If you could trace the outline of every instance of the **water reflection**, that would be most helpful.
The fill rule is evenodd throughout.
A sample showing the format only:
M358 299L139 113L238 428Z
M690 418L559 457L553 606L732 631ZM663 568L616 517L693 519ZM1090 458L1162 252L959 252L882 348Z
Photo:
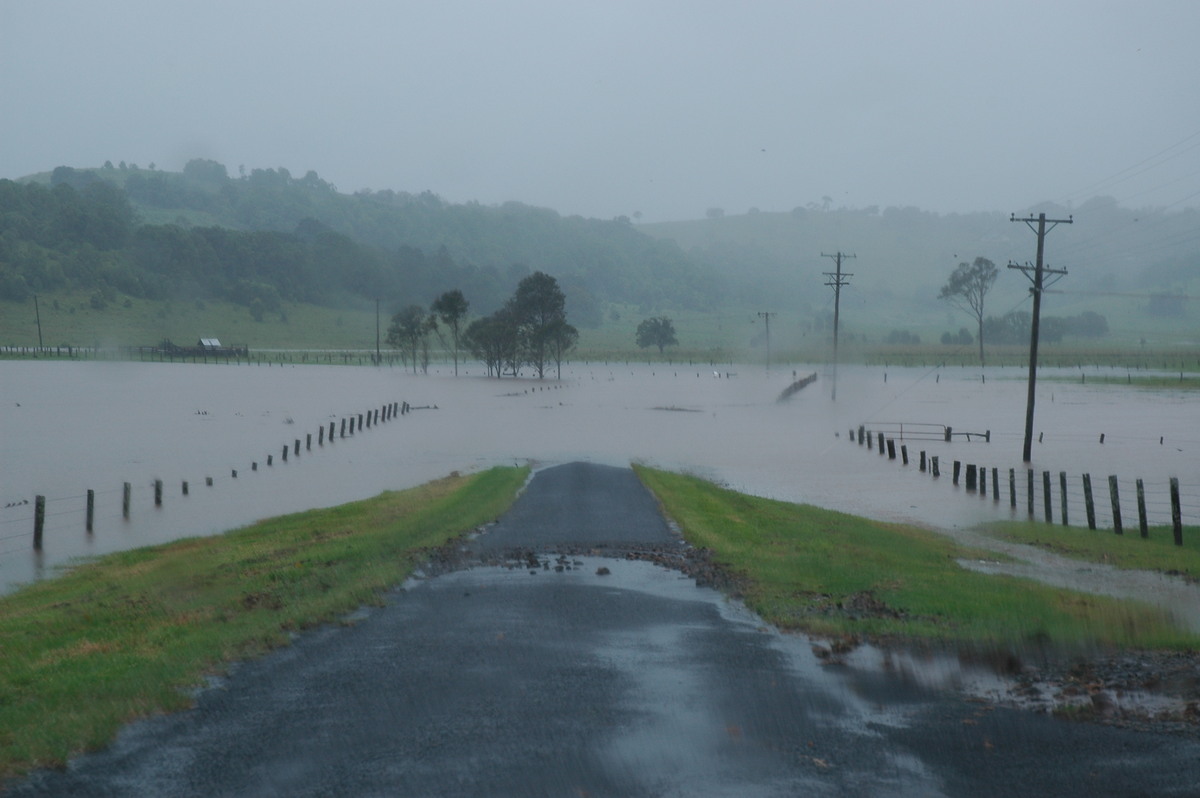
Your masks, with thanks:
M781 404L775 400L792 381L821 367L788 367L579 363L564 368L562 381L496 380L469 373L453 378L449 368L419 377L389 368L318 366L287 367L119 363L8 362L0 364L0 590L42 576L43 570L74 557L221 531L280 513L335 504L498 463L590 461L616 465L637 461L698 473L740 490L874 517L951 528L998 517L1026 517L1024 499L1010 509L1005 483L1001 502L951 486L949 463L954 459L1020 474L1026 386L1022 369L839 368L837 402L831 401L828 380L819 380ZM1168 477L1180 476L1186 494L1200 467L1194 400L1187 392L1083 384L1075 370L1045 371L1039 380L1033 469L1056 474L1089 472L1107 497L1107 474L1119 475L1132 512L1132 479L1142 477L1161 524ZM850 442L848 432L864 422L948 425L958 430L991 431L991 442L909 440L909 467ZM402 400L421 410L318 446L318 428ZM32 500L37 493L48 497L44 556L32 553ZM916 468L919 449L941 457L943 477L936 481ZM96 490L95 532L84 532L86 490ZM130 519L121 517L121 483L133 484ZM302 453L281 463L282 449L299 439ZM153 506L153 481L164 481L164 506Z

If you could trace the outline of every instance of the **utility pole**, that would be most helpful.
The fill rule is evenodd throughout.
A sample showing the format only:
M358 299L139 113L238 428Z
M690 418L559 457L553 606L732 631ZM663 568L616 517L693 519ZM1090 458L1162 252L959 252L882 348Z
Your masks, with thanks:
M766 344L766 368L769 372L771 361L770 334L769 324L771 315L777 315L773 312L758 312L758 317L763 318L765 322Z
M835 302L833 346L832 391L831 399L836 401L836 379L838 360L838 336L840 305L840 291L841 287L848 284L848 279L852 274L842 272L841 268L843 259L857 258L855 254L846 255L839 251L833 255L821 253L821 257L828 257L834 260L836 265L836 272L823 272L828 279L825 285L834 287L835 293Z
M35 292L34 296L36 325L37 323L39 342L39 352L43 347L42 330L40 320L40 312L37 295Z
M1045 267L1043 262L1045 234L1061 223L1073 224L1073 217L1069 216L1068 220L1047 220L1045 213L1040 213L1037 218L1030 217L1020 218L1011 215L1010 222L1024 222L1037 235L1036 264L1032 267L1009 263L1008 268L1021 270L1032 283L1030 290L1033 296L1026 417L1023 453L1023 462L1031 462L1031 452L1039 336L1041 296L1045 287L1044 282L1045 274L1066 275L1066 269L1050 269Z

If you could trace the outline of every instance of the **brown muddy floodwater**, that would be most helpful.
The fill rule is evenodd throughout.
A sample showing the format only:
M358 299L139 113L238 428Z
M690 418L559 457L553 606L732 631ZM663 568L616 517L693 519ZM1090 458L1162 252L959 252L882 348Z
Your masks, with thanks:
M832 378L819 366L721 365L576 363L564 368L562 380L485 379L473 363L457 378L446 365L416 377L397 368L0 361L0 592L45 575L74 558L192 536L214 534L273 515L354 500L461 471L525 462L544 465L581 460L621 466L636 461L699 474L742 491L879 518L953 529L997 518L1026 518L1024 465L1021 461L1026 389L1023 369L840 367L836 402L831 399ZM1169 522L1168 479L1180 478L1186 524L1200 523L1200 417L1194 392L1085 384L1079 370L1043 371L1039 380L1034 451L1038 516L1042 515L1041 472L1053 474L1054 519L1059 521L1058 472L1068 472L1072 524L1085 524L1080 476L1092 473L1100 525L1111 527L1107 476L1118 475L1125 527L1137 529L1134 479L1144 479L1151 523ZM348 437L318 446L318 429L393 402L407 402L416 410ZM849 431L861 424L892 433L904 422L909 467L850 441ZM952 460L1001 469L1001 501L951 484ZM913 437L921 424L947 425L958 431L991 432L991 441ZM36 495L47 497L43 552L32 550ZM820 379L782 404L775 399L795 378L817 371ZM941 457L940 480L918 470L919 451ZM94 532L85 533L86 492L96 491ZM1018 507L1009 507L1007 469L1018 469ZM130 518L122 518L122 486L132 485ZM154 506L154 480L164 482L162 506Z

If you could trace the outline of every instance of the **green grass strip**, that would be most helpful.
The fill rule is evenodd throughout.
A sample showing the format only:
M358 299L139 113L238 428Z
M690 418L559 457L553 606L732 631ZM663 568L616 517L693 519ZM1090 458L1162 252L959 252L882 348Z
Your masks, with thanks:
M1049 587L1029 580L978 573L959 566L958 559L997 556L966 549L945 537L916 527L884 523L814 507L746 496L694 477L638 467L638 473L693 545L710 549L716 560L744 581L743 598L750 608L776 626L821 636L921 640L963 644L1019 646L1030 642L1075 647L1099 645L1142 649L1193 648L1200 640L1174 625L1164 612L1146 605Z
M986 524L980 527L981 531L999 538L1038 547L1069 557L1090 562L1102 563L1126 570L1148 570L1181 575L1200 581L1200 526L1182 526L1183 546L1175 546L1172 526L1148 526L1148 538L1142 539L1137 525L1126 526L1122 535L1117 535L1111 530L1094 530L1029 521L1005 521Z
M380 602L382 591L401 582L421 560L425 551L504 513L529 474L526 468L495 468L470 477L453 476L409 490L385 493L368 500L271 519L220 536L192 539L114 554L79 566L57 578L34 584L0 600L0 781L35 768L62 765L72 754L108 745L122 725L140 717L186 708L192 701L188 691L232 661L255 656L287 643L290 633L336 620L364 604Z

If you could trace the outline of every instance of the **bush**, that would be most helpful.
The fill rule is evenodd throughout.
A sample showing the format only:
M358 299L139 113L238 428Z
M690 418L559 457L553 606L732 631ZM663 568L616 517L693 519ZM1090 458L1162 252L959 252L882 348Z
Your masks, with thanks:
M917 334L904 330L893 330L888 335L885 340L887 344L896 344L915 345L920 344L920 338Z

